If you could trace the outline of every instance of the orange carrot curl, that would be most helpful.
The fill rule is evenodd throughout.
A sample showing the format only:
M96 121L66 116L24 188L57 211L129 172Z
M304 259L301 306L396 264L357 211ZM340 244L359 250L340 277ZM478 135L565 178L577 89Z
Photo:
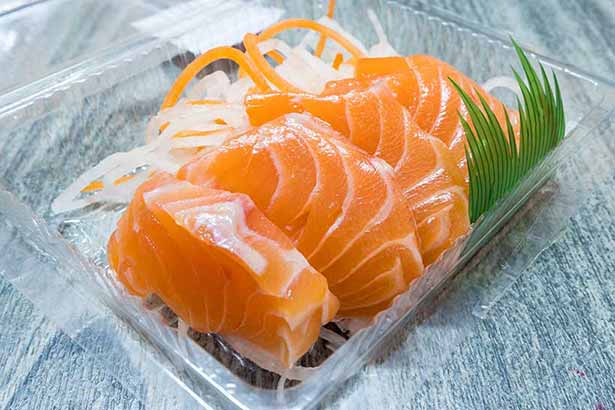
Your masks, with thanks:
M269 91L270 88L266 81L255 68L253 62L241 51L228 46L214 48L199 56L184 69L166 95L161 108L162 109L171 107L176 104L184 90L192 79L202 70L214 61L225 59L231 60L238 64L243 71L248 74L257 87L262 91Z
M322 53L324 50L326 42L326 38L327 38L325 34L321 34L314 53L315 56L319 57L323 54ZM330 0L328 6L328 10L327 15L329 18L333 18L335 6L335 0Z

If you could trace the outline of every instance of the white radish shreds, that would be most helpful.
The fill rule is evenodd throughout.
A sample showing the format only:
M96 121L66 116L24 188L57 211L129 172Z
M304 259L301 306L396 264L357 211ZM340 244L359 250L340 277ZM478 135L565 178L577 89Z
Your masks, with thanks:
M293 50L295 55L299 58L311 69L313 73L317 75L320 83L316 93L320 93L324 90L326 82L336 80L343 78L342 73L335 69L329 64L325 63L322 59L318 58L311 53L304 49L298 47Z
M368 54L369 57L389 57L398 56L399 54L391 47L389 43L378 43L370 48Z
M383 57L398 56L399 54L391 45L378 18L376 14L372 9L368 9L367 14L373 27L378 39L378 43L369 48L368 56L373 57Z
M229 88L225 97L225 100L230 103L239 104L243 104L244 99L250 88L254 86L253 82L250 78L246 76L235 81Z
M285 58L283 62L275 67L276 72L287 81L299 88L308 92L315 93L320 93L324 88L326 82L332 80L337 79L339 75L337 71L327 64L303 48L299 47L291 48L288 44L281 40L277 39L269 39L259 44L258 46L261 53L265 54L273 50L281 52Z
M192 88L190 88L186 93L187 98L192 99L223 99L227 92L231 82L227 74L222 71L216 71L199 80Z
M354 65L342 63L338 68L338 71L341 78L350 78L354 77L355 73L355 69Z
M328 342L328 345L331 350L335 350L343 345L346 341L346 339L340 335L324 327L321 327L320 332L320 338Z
M186 100L181 100L174 106L163 110L154 117L157 123L161 125L167 122L171 123L179 121L192 120L190 121L200 122L205 126L210 122L220 119L224 120L227 124L237 127L245 124L247 118L243 104L192 104Z
M233 134L247 129L250 125L244 104L245 97L255 83L247 76L232 82L224 71L216 71L198 80L186 93L188 99L197 100L204 99L226 101L220 104L194 103L184 98L173 106L162 110L148 122L146 133L146 144L131 151L113 154L82 175L63 192L52 204L52 210L56 213L77 209L99 201L120 202L129 202L136 188L152 171L161 170L174 173L184 164L205 150L215 149ZM311 51L315 49L320 37L319 33L311 32L295 47L279 39L269 39L258 44L260 52L266 54L274 50L284 55L284 61L274 68L279 75L300 89L317 94L323 91L327 82L354 77L354 65L343 62L336 70L331 66L336 54L341 53L345 61L350 57L349 53L333 40L328 39L322 57L315 56ZM371 56L393 56L398 54L389 43L382 26L373 10L368 10L367 14L373 26L378 42L367 50L366 46L346 31L335 21L326 16L319 19L318 22L338 32L365 54ZM485 83L484 87L488 92L496 88L507 88L520 95L520 89L512 77L495 77ZM95 181L102 183L103 187L97 191L84 193L83 189Z
M319 23L332 29L338 32L341 36L345 38L356 47L363 53L367 54L367 48L364 44L351 34L342 28L342 26L336 21L326 16L322 16L318 21ZM328 40L327 44L328 43L335 43L335 40ZM318 39L320 36L318 34Z
M285 57L284 61L275 67L276 72L287 81L299 88L308 92L317 94L323 91L327 82L349 77L352 75L344 75L349 71L339 71L301 46L291 48L288 44L281 40L277 39L269 39L259 44L259 49L263 55L273 50L281 52Z
M296 49L284 62L275 68L276 72L288 81L299 88L307 92L318 94L323 91L327 82L342 78L341 74L325 63L317 59L305 50L301 49Z
M367 14L376 34L378 41L377 43L368 48L363 43L346 31L335 21L326 16L319 19L318 22L325 26L334 29L346 38L364 54L371 57L379 57L398 56L399 54L391 45L377 16L373 10L368 9ZM332 61L337 53L342 53L345 59L349 58L349 53L333 40L328 39L322 56L325 61ZM304 38L299 45L306 49L310 48L314 50L320 38L320 33L310 32Z
M510 90L517 95L520 99L523 98L521 91L517 82L514 78L507 76L498 76L489 79L481 86L485 91L489 93L493 90L497 88L501 88Z
M280 52L287 58L292 53L292 49L285 41L278 39L272 38L259 43L258 44L259 51L263 54L265 54L271 51L276 50Z
M367 54L367 49L363 43L346 31L334 20L326 16L322 16L317 22L338 32L342 36L359 49L363 54ZM345 60L350 57L350 54L334 40L328 38L322 56L323 60L331 62L339 52L343 54ZM320 33L310 32L302 39L299 46L307 50L314 50L320 39Z
M195 105L183 100L176 105L161 112L150 121L147 128L147 141L151 141L160 136L164 139L171 139L180 133L192 132L196 134L199 132L208 132L228 130L244 129L249 125L249 121L243 105L231 104L213 104ZM213 145L209 142L204 142L203 145L208 146ZM161 133L160 130L164 123L166 126ZM205 140L210 137L208 136L200 136ZM218 120L222 120L225 124L220 124Z
M199 153L199 149L218 146L233 133L248 128L249 122L243 106L233 104L193 105L181 100L177 105L161 112L150 121L147 128L147 144L127 152L115 153L106 158L93 168L83 174L55 199L52 205L52 212L57 213L75 210L97 202L125 203L130 201L138 185L144 181L151 171L158 170L174 173L183 165ZM95 180L103 183L103 188L94 192L83 193L82 190ZM167 124L162 132L159 131L163 124ZM218 124L216 120L222 120L226 124ZM201 132L207 132L207 135L197 135ZM174 137L182 132L183 137ZM123 178L131 175L130 179Z
M173 149L197 148L206 147L211 147L221 145L231 134L232 136L232 131L221 131L205 136L193 136L187 137L177 138L172 141L172 145Z
M121 152L113 154L103 160L97 165L84 173L79 177L53 201L51 208L54 213L66 212L81 208L93 203L101 201L118 202L122 203L130 200L141 178L139 178L144 171L136 172L140 168L149 165L153 154L162 148L161 144L157 141L128 152ZM83 194L82 190L93 181L101 181L104 185L103 189L90 194ZM133 178L119 185L115 185L115 181L120 177L135 174Z

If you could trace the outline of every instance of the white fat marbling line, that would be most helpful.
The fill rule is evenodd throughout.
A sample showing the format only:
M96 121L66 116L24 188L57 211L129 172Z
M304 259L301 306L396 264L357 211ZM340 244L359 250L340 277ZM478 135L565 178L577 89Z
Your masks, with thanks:
M394 205L394 190L392 178L389 174L390 168L388 164L381 160L376 158L371 158L369 161L372 166L381 176L386 188L386 197L379 210L358 233L348 240L346 244L335 257L334 257L324 266L319 269L323 272L337 261L361 238L370 230L374 227L386 221L393 209Z
M417 227L421 227L431 221L437 220L441 221L438 223L439 229L437 236L436 234L436 239L432 240L429 246L422 249L423 253L426 253L442 245L446 240L449 237L452 224L451 219L449 214L452 207L452 204L444 208L436 213L431 215L421 222Z
M395 286L390 288L388 292L383 292L380 294L378 299L373 299L373 293L368 293L357 301L350 303L349 307L354 309L372 306L388 300L401 293L407 289L409 285L405 280L400 257L397 257L393 266L388 270L376 276L368 283L360 289L352 293L344 296L356 295L355 294L360 293L368 289L378 280L387 277L393 278Z
M444 80L443 77L442 68L439 64L437 67L438 82L437 80L438 87L440 91L439 95L440 97L440 101L438 114L430 128L429 133L430 135L435 128L439 126L444 119L446 111L446 107L451 97L451 93L449 87L443 87L442 85Z
M320 162L317 157L312 147L309 143L305 141L302 138L297 140L305 147L313 161L316 176L316 180L314 185L304 205L300 211L293 218L290 222L293 222L305 214L311 206L313 202L322 189L322 178L321 174L322 172Z
M334 222L323 236L318 244L307 257L307 259L311 259L324 245L331 234L341 226L347 216L350 207L355 196L355 185L354 176L349 168L346 158L348 154L344 148L339 145L334 143L333 146L337 152L337 154L342 163L346 180L346 194L342 204L342 208L340 213Z
M204 229L211 234L214 244L230 251L239 257L256 275L262 275L265 271L268 263L265 257L245 242L244 237L248 235L256 235L247 226L242 205L236 202L226 202L186 209L175 214L181 224L194 232Z
M289 170L288 167L284 167L278 155L272 147L268 143L265 148L273 164L277 174L277 178L276 187L272 195L271 195L269 203L266 209L265 213L269 212L275 204L284 186L290 178L287 174Z
M420 90L419 97L416 108L414 111L414 118L419 113L423 105L426 100L426 98L429 94L429 88L425 83L420 72L415 65L411 62L409 58L405 58L404 60L409 69L414 75L417 82L418 88Z
M364 259L357 263L353 269L334 283L332 285L340 284L349 278L372 258L381 252L390 247L398 245L410 251L411 254L415 256L415 260L421 261L421 257L418 249L418 245L415 232L413 231L405 237L398 239L390 240L381 244L380 246L368 254Z
M404 144L403 151L401 156L397 162L394 167L394 171L397 173L406 163L409 159L410 149L410 142L413 137L410 133L409 129L410 125L409 125L411 120L409 111L406 109L402 110L403 116L404 132L403 130L404 138Z
M372 96L376 99L379 117L378 121L379 123L379 131L378 142L377 147L373 155L379 158L381 152L383 141L385 137L384 132L384 106L382 101L379 95L379 93L375 92L371 89L369 91Z
M248 227L245 218L245 211L240 201L233 201L197 207L180 211L176 214L179 218L183 218L182 224L197 232L204 227L212 236L215 244L231 251L243 260L256 274L261 275L265 274L269 263L266 257L253 247L248 244L245 239L250 237L261 243L266 243L269 248L277 251L277 255L285 264L287 269L286 274L287 279L276 294L283 296L287 293L294 282L303 271L311 268L304 256L294 248L284 249L275 241L256 233Z

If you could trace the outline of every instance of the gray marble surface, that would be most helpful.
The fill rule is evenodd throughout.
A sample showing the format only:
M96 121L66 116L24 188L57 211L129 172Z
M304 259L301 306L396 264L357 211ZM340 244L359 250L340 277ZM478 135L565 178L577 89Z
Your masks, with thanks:
M323 403L324 409L615 409L615 230L615 129L607 126L604 130L607 161L599 171L586 171L596 184L568 225L568 230L519 277L484 317L463 314L465 297L472 292L471 284L477 280L477 273L471 270L456 278L443 300L422 323L410 326L393 338L392 349L367 366ZM139 409L144 407L107 373L88 360L82 349L61 332L4 280L0 281L0 406L5 409ZM606 78L615 79L615 4L612 0L558 1L553 0L537 1L458 1L438 0L431 3L478 23L514 33L515 37L547 55L581 66ZM417 367L415 351L423 345L435 346L439 340L455 340L446 351L423 353L434 358L426 367ZM463 322L452 320L457 316L468 319ZM71 38L67 37L62 40L70 45Z

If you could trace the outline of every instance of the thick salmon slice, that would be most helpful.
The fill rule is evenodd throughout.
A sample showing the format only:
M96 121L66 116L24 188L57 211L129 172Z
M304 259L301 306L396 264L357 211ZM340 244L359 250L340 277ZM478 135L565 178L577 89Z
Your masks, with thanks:
M407 57L392 57L360 59L357 64L355 74L359 79L371 78L389 75L395 75L403 85L404 93L399 95L398 100L408 108L413 118L421 129L443 141L451 152L454 159L467 181L468 176L465 152L465 133L458 114L471 124L468 112L459 95L449 79L453 79L480 107L479 95L483 97L496 116L502 128L506 130L505 114L508 113L515 132L519 134L519 118L517 112L507 108L496 98L485 91L471 79L450 65L432 56L426 55L414 55Z
M287 234L313 267L327 278L330 290L340 299L340 316L372 315L389 306L393 298L406 290L412 280L422 274L423 266L418 244L413 214L394 179L391 167L381 160L373 157L349 143L326 123L309 115L288 114L233 138L215 150L185 165L178 173L178 177L199 185L247 194L270 220Z
M468 200L465 181L446 145L439 139L423 131L413 119L411 114L399 101L400 81L394 77L379 77L375 79L356 79L330 82L322 95L270 93L250 95L246 100L247 112L253 122L259 123L271 117L275 118L287 111L308 112L322 119L348 138L352 143L369 153L386 161L393 169L396 181L414 212L418 227L423 262L427 265L432 263L459 238L469 230Z
M326 279L314 269L294 246L289 238L267 219L248 196L196 186L160 172L141 185L110 239L108 246L109 260L119 279L133 294L143 297L155 293L188 325L200 332L217 332L239 346L242 353L266 368L291 367L318 339L320 326L332 320L338 309L337 299L329 292Z

